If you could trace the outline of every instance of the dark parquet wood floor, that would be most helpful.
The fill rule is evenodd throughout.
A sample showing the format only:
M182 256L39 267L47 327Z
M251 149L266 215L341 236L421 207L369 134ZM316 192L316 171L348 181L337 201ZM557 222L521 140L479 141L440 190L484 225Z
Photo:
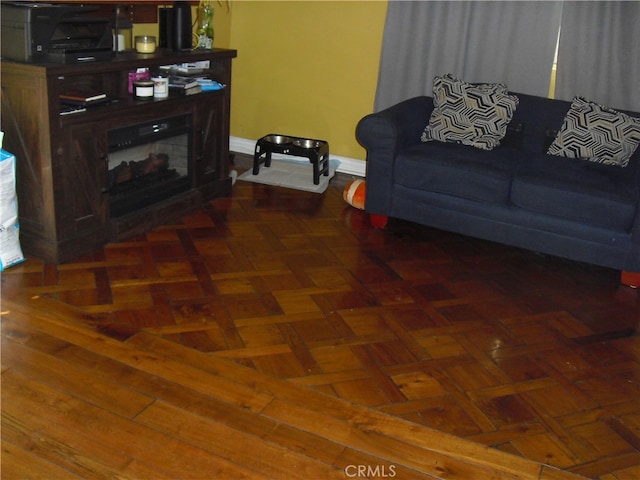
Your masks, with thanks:
M347 177L338 175L324 196L237 181L232 197L217 200L180 221L57 266L32 258L2 275L3 291L18 291L79 311L87 329L105 335L115 342L171 357L174 348L187 347L193 354L234 363L272 377L479 444L591 478L628 480L640 478L640 291L619 284L619 272L558 259L394 220L385 231L370 228L366 214L345 205L341 196ZM157 407L146 412L150 423L156 415L171 415ZM20 364L19 357L3 358L3 366ZM2 328L19 329L7 315Z

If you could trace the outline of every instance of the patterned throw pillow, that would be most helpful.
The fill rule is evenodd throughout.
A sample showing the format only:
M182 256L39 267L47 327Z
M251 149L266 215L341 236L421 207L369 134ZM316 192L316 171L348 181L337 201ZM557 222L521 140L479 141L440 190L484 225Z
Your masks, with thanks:
M470 84L448 74L434 79L433 94L434 109L432 113L427 126L421 137L422 142L437 141L459 143L486 150L491 150L499 145L507 130L508 125L519 102L518 96L508 94L507 86L500 84Z
M548 154L572 158L580 158L607 165L626 167L631 157L640 143L640 118L636 118L587 100L581 97L575 97L565 117L561 128L547 152Z

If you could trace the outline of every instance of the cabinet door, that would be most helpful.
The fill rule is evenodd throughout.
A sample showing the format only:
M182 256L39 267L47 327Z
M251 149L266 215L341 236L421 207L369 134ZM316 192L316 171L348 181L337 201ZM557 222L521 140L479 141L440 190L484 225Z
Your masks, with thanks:
M61 175L57 177L56 184L57 212L59 212L59 236L61 240L68 240L76 237L91 236L96 238L105 237L109 213L109 199L107 191L108 167L106 153L106 133L97 123L71 126L67 131L66 144L59 166Z
M202 101L197 104L195 109L194 126L195 180L196 186L202 186L217 180L225 179L228 175L228 128L225 104L225 97L221 95L208 94L201 95Z

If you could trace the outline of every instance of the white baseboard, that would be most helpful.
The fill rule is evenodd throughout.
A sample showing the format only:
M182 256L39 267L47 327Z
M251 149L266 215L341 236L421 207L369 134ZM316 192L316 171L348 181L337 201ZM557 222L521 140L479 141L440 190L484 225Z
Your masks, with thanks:
M366 171L366 162L359 160L335 155L330 153L330 159L339 161L340 163L337 169L337 172L354 176L365 177ZM230 138L230 151L254 156L256 141L232 136ZM292 158L291 156L275 154L273 156L274 159L281 159Z

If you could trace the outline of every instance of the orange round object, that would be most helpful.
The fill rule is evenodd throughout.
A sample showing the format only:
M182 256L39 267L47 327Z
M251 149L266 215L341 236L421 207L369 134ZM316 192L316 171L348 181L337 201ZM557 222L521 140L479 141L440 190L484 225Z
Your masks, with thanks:
M360 179L356 179L349 183L345 188L343 195L344 200L350 205L356 208L363 210L365 206L366 183L365 180Z

